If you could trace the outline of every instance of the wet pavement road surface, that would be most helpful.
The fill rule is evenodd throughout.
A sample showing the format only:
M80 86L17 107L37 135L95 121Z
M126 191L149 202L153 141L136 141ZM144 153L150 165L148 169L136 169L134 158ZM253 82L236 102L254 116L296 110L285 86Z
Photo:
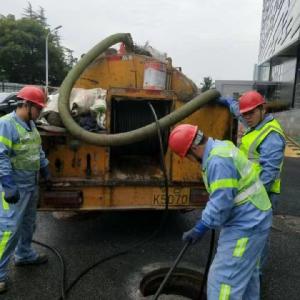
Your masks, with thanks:
M146 238L159 227L162 214L158 212L125 212L116 212L87 213L69 218L54 218L52 213L39 212L37 230L34 239L45 243L58 249L64 257L67 273L67 287L80 272L100 259L111 255L125 249ZM184 214L171 212L165 228L159 232L155 238L132 252L101 264L85 275L70 292L67 299L99 299L110 300L119 299L123 300L142 299L139 290L139 286L144 270L156 264L171 264L183 246L181 239L182 232L190 228L198 218L199 210ZM286 299L293 300L299 299L300 289L300 232L300 203L299 199L300 189L299 173L300 169L300 158L286 158L283 173L283 177L281 201L274 223L271 235L271 247L269 261L263 280L262 293L262 300ZM5 294L1 295L0 299L14 300L21 299L60 299L60 265L55 255L39 246L35 245L38 250L49 253L49 263L43 266L15 267L11 262L10 271L9 291ZM197 269L204 268L209 246L209 234L207 234L200 243L189 248L181 264Z

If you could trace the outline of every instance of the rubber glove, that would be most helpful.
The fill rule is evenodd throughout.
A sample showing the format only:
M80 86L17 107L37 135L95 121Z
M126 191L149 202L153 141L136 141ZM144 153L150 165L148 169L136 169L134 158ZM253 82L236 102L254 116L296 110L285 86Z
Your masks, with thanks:
M41 168L40 171L41 177L44 179L46 187L47 190L51 190L52 188L51 174L48 166Z
M41 168L40 171L41 176L46 180L44 181L50 181L51 177L50 171L48 166Z
M191 241L190 242L191 244L195 244L197 242L201 240L201 239L209 228L200 221L200 222L196 224L193 228L188 231L184 232L182 236L182 240L185 242Z
M6 175L1 178L1 182L4 192L5 201L12 204L17 203L20 197L20 195L16 185L11 175Z
M217 101L218 103L227 106L225 107L230 107L231 104L236 101L236 99L232 97L221 97L223 96L219 97Z

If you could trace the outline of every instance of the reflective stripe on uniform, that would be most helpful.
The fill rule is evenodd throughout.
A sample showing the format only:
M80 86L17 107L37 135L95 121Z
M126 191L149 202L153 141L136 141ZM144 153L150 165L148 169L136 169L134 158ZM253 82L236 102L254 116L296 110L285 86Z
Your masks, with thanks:
M221 284L220 294L219 296L219 300L229 300L230 298L231 286L227 284Z
M3 191L1 197L2 202L3 210L9 210L9 205L6 201L5 198L5 194Z
M8 242L12 232L10 231L4 231L3 236L0 243L0 259L1 259L6 247L7 243Z
M241 175L241 176L245 177L251 175L252 171L253 173L253 168L254 168L252 163L250 162L248 162L247 167L246 165L243 169L239 170L239 171Z
M242 192L241 192L235 197L234 202L236 205L240 205L244 203L245 199L247 201L249 200L247 198L252 195L259 191L263 188L263 185L261 181L259 180L252 185L246 189Z
M211 193L218 189L229 188L238 188L238 180L233 178L230 178L226 179L220 179L215 181L210 184Z
M9 148L12 148L12 141L3 136L0 136L0 142Z
M207 189L210 194L218 189L231 188L237 188L237 194L233 201L236 206L249 202L262 211L265 211L271 208L271 204L267 194L261 182L259 182L259 173L254 164L249 161L246 156L231 143L228 141L225 146L215 146L210 152L203 169L203 180ZM220 179L209 184L207 177L206 169L209 162L214 156L222 157L226 159L232 159L234 166L240 175L239 179L234 178Z
M263 141L269 133L273 131L278 133L284 140L285 135L280 124L277 120L273 119L264 124L262 128L248 131L245 133L241 140L240 150L242 150L248 157L250 161L254 163L259 172L261 171L262 167L259 160L261 155L258 152L258 147ZM270 192L280 193L280 185L281 181L280 179L280 175L282 168L282 161L280 165L280 170L275 181L273 183L270 188Z
M236 244L235 248L233 252L233 256L238 257L242 257L246 249L246 248L249 238L242 238L238 240Z

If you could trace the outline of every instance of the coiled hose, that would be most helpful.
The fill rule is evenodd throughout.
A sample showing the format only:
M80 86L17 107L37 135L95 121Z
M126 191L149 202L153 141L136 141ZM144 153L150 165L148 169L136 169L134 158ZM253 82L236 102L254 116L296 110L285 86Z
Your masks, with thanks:
M71 91L75 83L87 67L101 54L114 44L121 42L125 43L127 49L133 49L133 44L132 39L129 33L118 33L108 37L95 46L86 54L82 58L72 69L65 78L60 88L58 107L61 118L68 131L76 138L91 144L102 146L119 146L134 143L155 135L157 131L157 128L155 122L135 130L127 132L115 134L98 134L87 131L80 127L72 118L69 107L69 100ZM175 111L158 120L159 125L162 130L167 128L173 125L187 117L208 102L215 99L220 96L219 92L216 90L210 90L200 95L197 96Z

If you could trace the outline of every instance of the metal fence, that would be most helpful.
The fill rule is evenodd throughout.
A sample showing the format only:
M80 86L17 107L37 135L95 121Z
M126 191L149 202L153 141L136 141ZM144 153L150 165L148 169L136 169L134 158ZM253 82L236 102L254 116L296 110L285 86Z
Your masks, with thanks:
M23 87L29 84L23 84L15 83L0 81L0 92L6 92L10 93L11 92L17 92ZM58 91L58 87L50 86L48 86L48 94L56 93ZM36 86L43 88L41 89L45 89L45 86L39 85Z
M25 84L14 83L6 82L2 81L1 83L0 81L0 92L16 92L20 90L21 88L25 86Z

